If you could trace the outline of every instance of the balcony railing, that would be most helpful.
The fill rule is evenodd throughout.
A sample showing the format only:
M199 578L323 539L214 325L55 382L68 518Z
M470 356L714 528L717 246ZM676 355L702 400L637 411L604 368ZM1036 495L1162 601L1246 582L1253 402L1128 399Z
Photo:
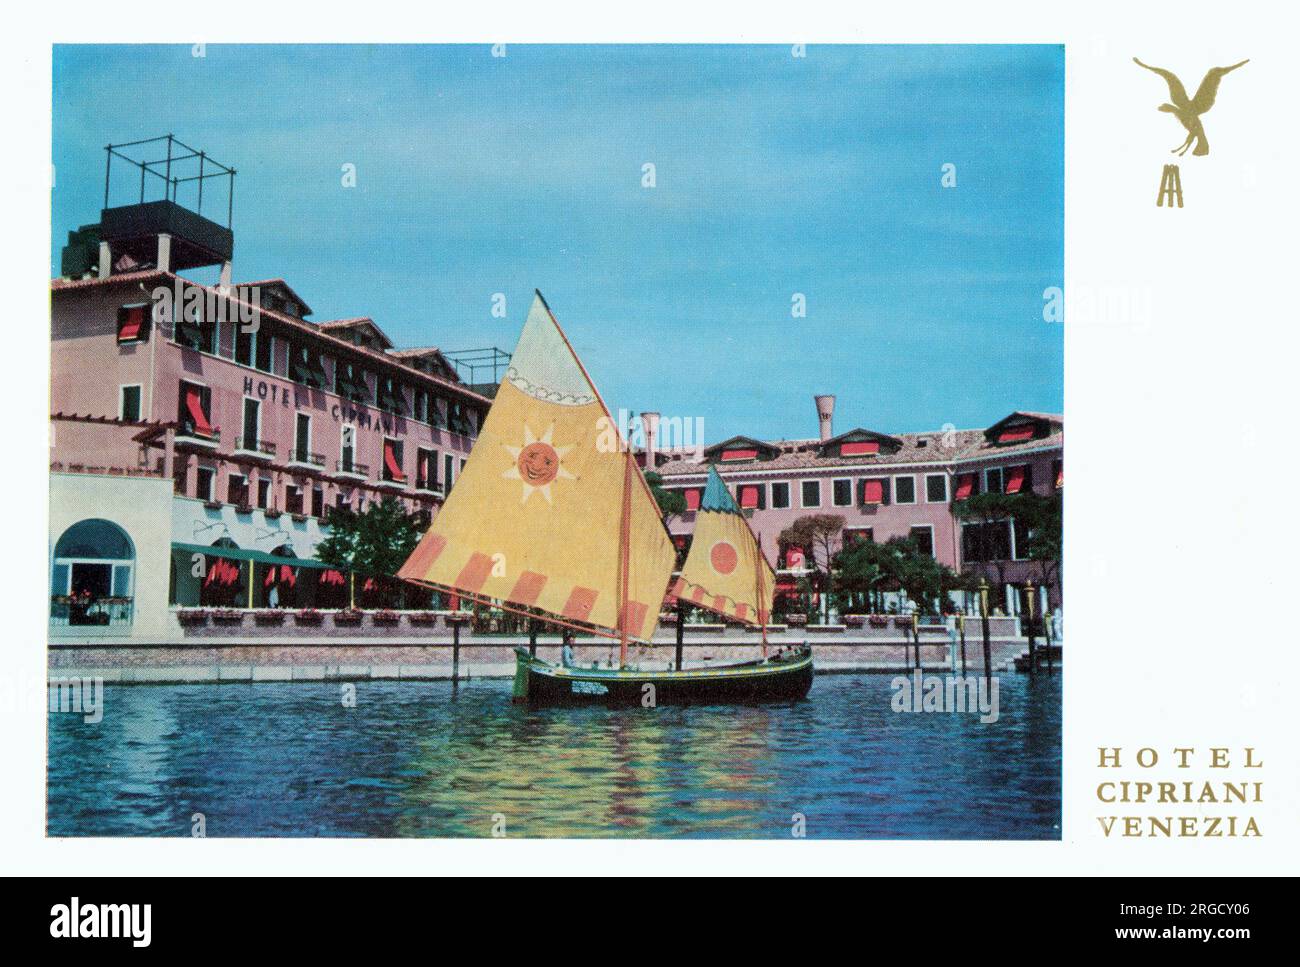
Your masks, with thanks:
M307 450L295 447L291 455L291 461L295 463L309 465L323 468L326 463L326 459L323 455L311 452Z
M117 597L85 598L65 596L51 596L50 625L55 626L101 627L110 626L126 626L132 624L133 610L133 599L128 597Z
M178 437L201 441L213 444L219 443L221 438L219 428L212 427L208 432L201 432L192 422L183 422L177 432Z
M271 441L245 437L240 437L236 442L235 448L240 451L250 453L257 453L272 457L276 454L276 444Z
M367 465L351 460L339 459L336 463L336 469L338 473L348 474L363 477L368 477L369 469Z

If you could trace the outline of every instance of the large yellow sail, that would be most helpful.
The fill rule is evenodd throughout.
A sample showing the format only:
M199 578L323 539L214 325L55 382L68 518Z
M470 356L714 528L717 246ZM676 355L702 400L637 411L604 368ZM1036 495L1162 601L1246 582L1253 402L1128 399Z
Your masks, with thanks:
M543 610L560 618L590 624L635 639L651 639L674 564L674 551L655 502L607 410L539 293L531 308L510 365L467 462L442 509L398 576L460 591L481 599L493 599Z
M699 506L690 552L673 589L674 595L690 603L752 625L765 626L770 616L775 586L775 576L746 520L716 470L710 465L709 477Z

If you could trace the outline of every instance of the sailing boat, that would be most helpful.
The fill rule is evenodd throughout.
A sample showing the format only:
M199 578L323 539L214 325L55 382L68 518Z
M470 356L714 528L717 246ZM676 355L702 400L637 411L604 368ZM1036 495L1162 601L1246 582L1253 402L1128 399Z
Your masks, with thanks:
M564 629L616 638L620 644L618 668L557 667L517 648L514 699L532 704L644 704L650 695L655 704L803 697L812 683L811 650L795 650L740 664L669 671L640 670L628 665L629 643L650 644L672 574L675 553L655 499L610 413L543 297L537 291L507 372L455 488L398 575L403 579L527 615L541 613ZM690 602L765 627L775 580L731 494L714 472L709 483L713 497L702 502L696 541L711 529L727 536L731 553L720 549L705 563L694 563L695 549L674 586Z

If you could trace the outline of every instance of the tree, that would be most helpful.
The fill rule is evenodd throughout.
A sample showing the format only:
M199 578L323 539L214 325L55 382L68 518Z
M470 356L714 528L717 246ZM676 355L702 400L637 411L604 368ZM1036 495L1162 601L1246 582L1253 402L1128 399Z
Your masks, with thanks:
M1016 494L984 493L956 502L952 507L957 518L984 525L1003 524L1011 520L1016 521L1025 537L1017 541L1018 557L1037 562L1041 583L1059 588L1059 581L1062 540L1062 501L1059 493L1045 496L1029 492ZM1008 557L996 556L991 528L983 526L976 532L974 546L982 562L971 570L982 572L991 564L996 571L998 584L1006 584L1006 566Z
M832 565L840 543L845 520L843 516L827 514L815 514L799 518L789 527L783 530L778 537L778 546L785 547L795 546L805 549L816 580L815 584L823 595L823 614L833 592Z
M1014 516L1019 495L985 492L953 503L953 514L960 519L978 525L972 544L979 558L974 570L982 574L986 572L990 564L996 572L997 584L1006 584L1006 567L1009 560L1009 543L1007 556L999 555L994 536L993 525L1005 525Z
M951 591L962 589L965 585L963 578L928 554L911 538L895 537L881 545L866 540L849 544L834 558L837 584L843 591L864 593L873 611L881 604L880 592L901 587L925 614L943 611Z
M338 568L375 576L394 576L408 558L424 533L425 515L407 513L401 504L389 496L378 503L372 502L362 514L343 508L332 508L328 519L330 534L316 546L316 556L322 562Z
M645 479L658 506L666 527L672 517L684 514L687 508L685 498L680 491L672 490L667 490L662 486L663 480L662 476L654 471L647 471L644 475Z

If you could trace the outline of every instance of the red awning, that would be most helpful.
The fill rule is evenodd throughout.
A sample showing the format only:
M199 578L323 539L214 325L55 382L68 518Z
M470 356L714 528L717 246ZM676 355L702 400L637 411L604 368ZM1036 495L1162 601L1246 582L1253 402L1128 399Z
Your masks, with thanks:
M757 485L745 485L740 488L740 506L743 508L758 508L759 489Z
M757 449L734 449L732 450L724 450L721 457L723 461L754 459L757 455Z
M1017 466L1009 469L1006 480L1005 491L1006 494L1014 494L1019 493L1022 489L1025 481L1027 466Z
M999 435L998 442L1002 443L1009 442L1017 442L1032 439L1034 434L1034 427L1031 425L1010 428L1002 431Z
M883 487L885 483L881 480L864 480L862 487L862 504L866 505L879 504L883 504L884 491Z
M321 577L321 583L336 586L341 586L346 582L341 572L332 569L322 572Z
M1058 466L1055 484L1056 488L1063 488L1063 464L1062 466Z
M405 481L406 477L396 457L394 445L391 441L385 440L383 448L385 465L394 481Z
M973 493L976 480L976 474L971 473L959 475L955 495L955 499L964 499L969 497Z
M688 511L695 511L699 508L701 496L701 491L698 489L689 489L684 492L686 503L686 507Z
M841 457L876 454L879 452L879 442L875 441L867 442L853 442L841 444L840 453Z
M135 306L126 310L119 325L117 338L119 342L131 340L139 338L142 327L145 321L145 306Z
M186 391L186 407L195 424L195 431L202 436L211 436L212 428L209 422L207 414L203 411L201 392L198 387L188 387Z

